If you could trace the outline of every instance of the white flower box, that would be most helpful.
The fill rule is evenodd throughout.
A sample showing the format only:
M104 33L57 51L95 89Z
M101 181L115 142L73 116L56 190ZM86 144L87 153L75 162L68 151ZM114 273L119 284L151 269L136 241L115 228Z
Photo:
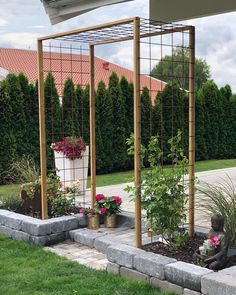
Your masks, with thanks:
M79 180L80 180L80 190L82 194L85 194L86 189L87 185L88 167L89 157L89 147L87 144L85 152L83 154L81 159L77 159L73 160L69 159L64 156L63 152L58 152L54 151L55 165L57 170L56 173L59 176L62 183L67 186L72 185L74 181Z

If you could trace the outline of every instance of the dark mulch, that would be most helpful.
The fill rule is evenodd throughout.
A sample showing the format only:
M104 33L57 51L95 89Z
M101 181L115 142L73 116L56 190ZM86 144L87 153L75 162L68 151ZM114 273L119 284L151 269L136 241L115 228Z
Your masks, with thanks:
M184 245L175 249L172 248L165 244L160 242L156 242L149 244L146 245L141 248L145 250L146 251L156 253L165 256L177 259L179 261L181 261L194 264L193 259L193 255L195 251L199 248L199 246L203 245L203 242L206 238L199 236L195 236L192 238L188 238L188 239ZM235 266L236 264L236 256L233 256L228 258L227 268L228 267Z

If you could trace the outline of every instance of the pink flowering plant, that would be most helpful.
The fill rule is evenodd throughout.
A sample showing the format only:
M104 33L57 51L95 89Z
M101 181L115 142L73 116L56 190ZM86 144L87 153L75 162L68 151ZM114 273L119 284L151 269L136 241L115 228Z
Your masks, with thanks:
M99 214L99 210L98 212L97 208L92 208L88 207L90 208L81 208L79 212L83 214L89 218L93 218L92 217Z
M71 159L69 160L81 159L84 151L86 150L86 146L82 138L80 137L66 137L61 141L59 141L51 144L51 148L56 152L62 152L66 158Z
M111 196L107 197L102 194L97 194L96 197L96 206L98 209L101 215L107 216L111 216L112 214L116 214L121 212L121 208L120 207L122 203L122 201L121 197L117 196Z
M210 239L209 238L212 247L216 248L218 248L216 247L220 245L220 241L217 236L211 236Z

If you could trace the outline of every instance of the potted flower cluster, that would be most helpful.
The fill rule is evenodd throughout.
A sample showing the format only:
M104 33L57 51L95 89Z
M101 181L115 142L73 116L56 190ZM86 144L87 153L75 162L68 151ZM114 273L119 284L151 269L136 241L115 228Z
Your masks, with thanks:
M96 197L96 206L98 209L101 215L105 216L105 226L109 228L111 228L116 227L117 217L117 213L119 213L121 212L121 208L120 208L122 201L121 197L117 196L113 196L107 197L102 194L97 194Z
M62 140L51 144L51 148L53 149L54 153L56 169L57 169L57 174L60 178L61 182L73 185L73 180L80 180L80 191L85 193L87 183L88 167L89 146L86 145L81 137L66 137Z
M97 194L96 197L96 201L94 207L95 208L82 208L80 209L80 213L82 213L86 216L88 217L88 228L92 229L96 229L99 228L99 215L101 215L105 217L105 226L109 228L113 228L116 227L117 216L117 212L118 213L122 212L120 207L122 203L122 201L121 197L117 196L113 196L107 197L102 194Z

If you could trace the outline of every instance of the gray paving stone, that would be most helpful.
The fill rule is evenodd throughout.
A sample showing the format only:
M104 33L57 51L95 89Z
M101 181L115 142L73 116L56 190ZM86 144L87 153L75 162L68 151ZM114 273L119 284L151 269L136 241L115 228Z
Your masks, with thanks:
M188 289L184 289L184 291L183 295L201 295L201 293L199 292Z
M21 230L22 226L23 219L24 220L28 218L28 217L24 215L15 213L14 212L10 212L10 214L8 210L8 214L7 212L1 213L0 217L1 223L1 224L9 227L13 229L20 230Z
M150 276L152 276L160 279L163 280L165 279L165 265L172 263L176 261L175 259L170 258L160 255L148 252L145 252L141 254L134 257L134 268L141 272L142 272Z
M63 233L51 234L52 235L42 236L30 236L29 242L32 244L38 245L41 246L47 246L51 245L56 244L65 240L66 238L66 236L64 232Z
M165 280L164 281L154 277L151 277L150 280L150 284L163 290L171 291L181 295L183 294L183 287L177 285L169 282Z
M11 234L11 238L15 240L23 241L27 243L29 243L30 237L30 235L24 232L15 230L12 230Z
M119 274L120 270L120 266L118 264L109 262L107 263L107 267L106 269L108 273L110 273Z
M73 216L60 216L62 217L53 218L45 221L46 224L50 225L51 229L51 233L58 233L75 229L77 229L79 225L79 219Z
M108 247L115 244L120 243L118 237L115 235L104 235L106 236L102 236L95 239L94 243L94 247L99 251L106 254L107 252Z
M205 275L214 272L210 270L202 267L187 263L179 261L165 266L165 277L168 281L181 286L188 289L196 291L201 291L201 278Z
M87 226L87 218L82 214L75 214L74 216L78 221L78 226L79 228L83 228Z
M51 223L46 220L41 220L34 218L28 218L22 221L22 231L23 231L33 236L45 236L51 234Z
M11 232L12 234L13 229L10 228L3 225L0 225L0 233L9 237L11 237Z
M120 270L120 275L123 276L131 278L137 280L141 280L149 282L149 276L140 272L139 272L136 270L124 267L121 267Z
M117 263L122 266L128 267L129 268L133 268L134 264L134 256L136 255L145 253L145 251L128 245L123 244L119 244L117 245L112 245L108 247L107 252L107 257L108 261L112 262Z
M202 294L213 295L235 295L236 293L236 266L235 266L223 270L218 272L215 272L206 276L202 277L202 288L201 290Z
M98 231L86 229L79 229L74 232L73 231L73 235L74 241L88 246L90 247L94 247L94 243L95 239L100 237L106 235L106 233L102 233Z

